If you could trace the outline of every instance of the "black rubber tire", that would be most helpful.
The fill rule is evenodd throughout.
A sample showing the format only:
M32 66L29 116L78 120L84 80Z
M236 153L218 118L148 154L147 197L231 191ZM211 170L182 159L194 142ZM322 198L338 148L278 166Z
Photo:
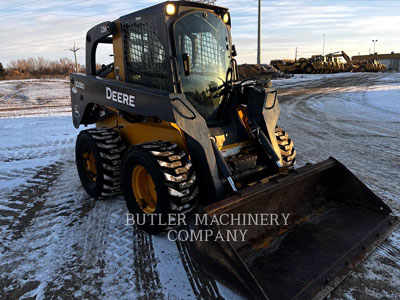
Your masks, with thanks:
M121 191L121 166L122 158L125 147L118 132L110 128L98 129L92 129L84 130L79 133L76 143L75 152L76 163L79 176L82 184L87 193L92 197L97 198L103 197L102 198L114 196ZM95 165L97 173L95 182L90 179L85 168L85 161L82 154L88 149L94 154L95 161Z
M359 67L359 72L367 72L367 70L366 66L363 66Z
M135 166L139 165L145 168L152 178L155 185L157 196L157 202L155 210L152 214L160 215L163 222L167 222L169 214L172 218L175 214L182 214L189 215L193 210L198 201L198 187L196 175L187 154L176 145L167 141L155 141L134 146L129 149L124 157L122 171L122 184L123 194L129 211L137 222L140 227L150 234L158 234L172 227L171 226L158 224L158 215L155 219L157 222L151 224L151 219L147 216L152 215L144 212L136 201L132 185L132 173Z
M304 67L304 72L307 74L312 74L314 71L314 69L313 65L309 64Z
M292 169L295 165L296 161L296 151L293 145L293 142L289 137L287 132L283 131L281 127L277 126L275 130L275 134L280 150L283 161L283 167Z

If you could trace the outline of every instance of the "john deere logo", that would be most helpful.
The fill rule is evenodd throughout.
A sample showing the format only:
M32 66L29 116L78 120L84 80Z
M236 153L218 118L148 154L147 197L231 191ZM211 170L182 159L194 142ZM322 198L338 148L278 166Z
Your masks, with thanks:
M106 99L109 100L119 103L127 105L133 107L135 107L135 97L134 95L130 95L122 92L117 91L113 91L111 88L107 87L106 88Z
M79 106L78 105L74 105L73 107L73 111L74 117L79 118L80 116Z

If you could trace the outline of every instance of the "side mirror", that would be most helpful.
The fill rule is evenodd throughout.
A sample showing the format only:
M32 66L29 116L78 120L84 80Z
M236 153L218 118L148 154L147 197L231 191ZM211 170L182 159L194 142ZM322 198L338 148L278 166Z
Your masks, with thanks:
M184 70L185 76L189 76L191 71L191 64L190 57L188 53L183 53L182 56Z
M232 55L231 53L232 57L236 57L237 55L237 53L235 45L232 45Z

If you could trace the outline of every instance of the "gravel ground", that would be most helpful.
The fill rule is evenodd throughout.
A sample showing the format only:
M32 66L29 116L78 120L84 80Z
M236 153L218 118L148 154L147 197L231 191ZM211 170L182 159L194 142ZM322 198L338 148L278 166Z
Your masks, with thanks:
M96 201L87 196L80 184L74 163L74 142L78 131L73 128L68 105L68 82L59 80L37 81L2 81L0 85L0 299L48 299L52 298L91 299L242 299L235 294L197 269L187 252L187 244L170 242L165 236L150 236L125 224L126 209L122 197ZM279 122L294 140L298 155L298 167L310 162L317 162L333 156L343 163L387 203L396 213L400 215L400 196L399 178L400 156L397 148L400 135L400 74L368 74L367 73L296 76L292 79L273 81L280 94L281 118ZM332 292L328 299L400 299L400 229L396 229L382 245Z

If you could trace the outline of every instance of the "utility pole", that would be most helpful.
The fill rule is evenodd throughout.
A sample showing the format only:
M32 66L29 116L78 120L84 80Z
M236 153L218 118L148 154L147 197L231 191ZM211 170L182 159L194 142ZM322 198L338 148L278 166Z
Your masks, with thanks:
M374 50L373 54L375 55L376 51L375 53L375 45L377 41L378 43L378 40L372 40L372 41L374 44Z
M257 64L260 65L261 63L261 0L258 0L258 40L257 57Z
M74 41L74 45L73 48L69 49L69 51L74 52L75 64L75 68L77 73L79 73L77 58L76 53L80 48L76 48L75 43Z
M297 48L296 46L295 53L295 61L297 61Z
M325 42L325 34L323 34L323 48L322 55L324 56Z

